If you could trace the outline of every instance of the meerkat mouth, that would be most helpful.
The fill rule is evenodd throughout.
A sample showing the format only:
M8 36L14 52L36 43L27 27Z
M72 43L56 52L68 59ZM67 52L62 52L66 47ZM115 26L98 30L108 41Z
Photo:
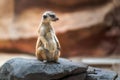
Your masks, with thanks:
M51 21L58 21L59 19L60 18L56 18Z

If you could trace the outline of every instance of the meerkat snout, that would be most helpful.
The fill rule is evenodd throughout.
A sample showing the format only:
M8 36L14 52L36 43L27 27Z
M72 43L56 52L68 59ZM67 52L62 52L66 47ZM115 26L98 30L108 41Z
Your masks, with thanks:
M46 11L43 15L43 21L48 22L55 21L59 20L59 19L54 12L50 11Z

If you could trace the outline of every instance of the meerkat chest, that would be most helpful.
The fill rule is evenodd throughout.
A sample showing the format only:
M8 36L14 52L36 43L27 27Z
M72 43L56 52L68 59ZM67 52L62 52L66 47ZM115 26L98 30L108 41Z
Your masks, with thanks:
M57 49L57 44L55 36L55 33L51 31L49 31L46 35L46 37L48 41L49 46L49 50L51 50L52 51Z
M51 31L47 31L46 36L47 39L50 40L54 40L54 36L55 34Z
M54 44L56 44L56 40L55 35L53 32L48 32L46 35L46 37L49 43Z

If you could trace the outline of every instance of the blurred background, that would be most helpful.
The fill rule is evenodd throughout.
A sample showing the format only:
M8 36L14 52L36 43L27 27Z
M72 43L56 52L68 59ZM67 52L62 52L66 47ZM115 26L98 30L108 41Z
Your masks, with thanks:
M14 57L35 58L35 46L37 38L37 32L38 26L40 22L42 13L43 13L48 10L53 11L56 13L60 20L57 22L53 23L57 36L60 42L62 48L61 51L61 57L68 58L74 61L81 62L94 66L101 67L114 70L118 72L119 74L120 70L120 18L120 0L0 0L0 65L1 65L7 60Z

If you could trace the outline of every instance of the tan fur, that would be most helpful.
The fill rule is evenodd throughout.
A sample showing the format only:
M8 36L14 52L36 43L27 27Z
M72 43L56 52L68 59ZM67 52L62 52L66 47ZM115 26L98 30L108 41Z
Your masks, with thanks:
M37 59L43 61L44 60L48 61L52 61L57 62L59 57L60 57L60 46L59 42L57 38L54 30L50 23L52 22L50 21L54 20L48 16L46 19L42 19L41 23L38 30L38 37L36 45L36 53ZM48 15L48 13L51 14L54 12L45 12L44 15Z

